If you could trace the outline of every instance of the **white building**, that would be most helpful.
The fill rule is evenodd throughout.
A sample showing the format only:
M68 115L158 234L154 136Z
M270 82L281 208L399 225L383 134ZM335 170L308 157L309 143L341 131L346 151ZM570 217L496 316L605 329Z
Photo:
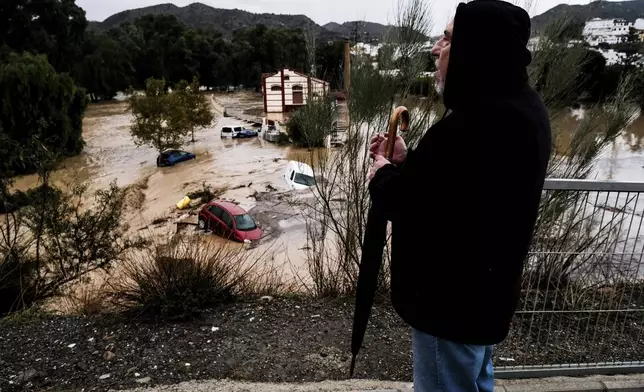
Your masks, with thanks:
M592 49L598 52L603 55L606 60L606 65L610 66L617 64L622 64L626 57L626 53L618 52L612 49L605 50L599 49Z
M329 83L319 79L288 69L282 69L281 72L262 74L262 86L264 101L264 109L265 113L281 113L293 111L299 107L306 105L309 98L309 92L314 96L322 96L329 92Z
M382 46L382 44L375 45L366 43L357 43L351 50L352 54L359 55L363 54L373 58L377 57L379 51Z
M614 44L625 42L629 33L630 28L635 25L623 19L604 19L596 18L586 22L582 33L586 41L592 46L596 46L601 43Z

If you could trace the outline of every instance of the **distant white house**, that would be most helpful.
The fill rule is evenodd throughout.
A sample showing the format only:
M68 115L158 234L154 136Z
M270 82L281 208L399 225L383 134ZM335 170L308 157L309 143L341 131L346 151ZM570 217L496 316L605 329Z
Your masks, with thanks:
M626 57L626 53L618 52L612 49L605 50L596 48L592 48L592 50L595 50L601 54L602 54L606 61L606 65L622 64Z
M377 57L379 51L383 44L376 44L376 45L365 43L357 43L351 50L352 54L359 55L363 54L373 58Z
M612 44L617 44L626 41L630 28L636 25L623 19L605 19L595 18L586 22L582 33L586 41L592 46L596 46L601 43ZM644 20L638 23L644 26Z
M310 92L311 96L322 96L329 92L329 83L323 80L301 73L288 69L283 69L277 72L262 74L262 86L264 101L264 109L265 113L282 113L292 111L307 104Z

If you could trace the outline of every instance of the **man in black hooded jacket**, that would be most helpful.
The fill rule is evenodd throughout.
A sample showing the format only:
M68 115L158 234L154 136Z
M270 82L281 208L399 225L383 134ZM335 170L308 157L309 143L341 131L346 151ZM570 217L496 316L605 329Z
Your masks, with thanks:
M371 148L374 176L369 187L374 207L382 211L392 223L392 301L397 312L412 328L415 390L425 392L493 391L492 346L505 339L518 302L523 263L530 245L551 147L550 127L547 113L537 93L529 86L526 68L532 59L526 47L530 34L530 18L524 10L508 3L494 0L479 0L459 5L455 17L432 52L437 58L437 88L442 92L447 112L445 117L428 130L416 149L408 152L401 138L397 140L392 163L384 158L384 136L373 137Z

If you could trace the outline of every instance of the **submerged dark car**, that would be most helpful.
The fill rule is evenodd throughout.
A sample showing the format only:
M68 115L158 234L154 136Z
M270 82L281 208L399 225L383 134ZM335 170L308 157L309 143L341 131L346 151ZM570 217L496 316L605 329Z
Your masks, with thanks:
M157 167L173 166L177 163L189 160L196 159L196 155L185 151L173 150L169 150L164 152L157 157Z
M238 132L236 138L245 138L256 137L258 136L258 132L254 130L245 128Z
M201 230L212 231L224 238L240 242L257 241L263 236L263 232L257 225L247 212L237 205L233 203L225 201L213 201L204 206L199 214L198 221L198 226Z

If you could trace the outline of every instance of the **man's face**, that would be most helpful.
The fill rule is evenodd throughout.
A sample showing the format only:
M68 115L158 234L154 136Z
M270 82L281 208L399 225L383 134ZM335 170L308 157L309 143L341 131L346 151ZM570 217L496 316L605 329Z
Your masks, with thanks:
M454 21L453 20L448 23L443 36L434 46L431 52L433 56L437 57L436 62L436 86L439 93L443 92L445 85L449 61Z

